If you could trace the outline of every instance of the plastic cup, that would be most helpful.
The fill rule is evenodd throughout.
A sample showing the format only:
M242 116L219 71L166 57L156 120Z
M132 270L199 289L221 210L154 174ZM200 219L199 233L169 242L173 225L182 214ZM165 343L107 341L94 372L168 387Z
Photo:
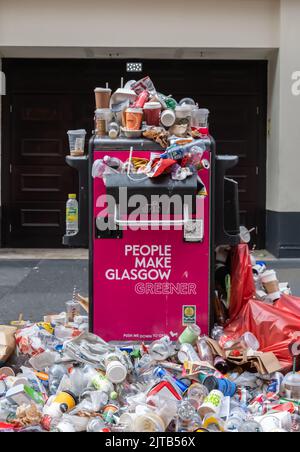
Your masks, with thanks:
M137 432L148 432L152 433L159 432L161 433L166 431L166 427L163 421L158 415L153 412L154 413L148 413L142 414L137 416L134 422L134 431Z
M112 113L110 109L108 108L100 108L95 111L95 117L96 135L101 137L106 135L108 131L108 125L112 118Z
M187 326L187 327L183 332L179 338L179 342L182 344L187 343L192 345L196 344L197 340L201 333L201 329L195 324Z
M128 130L137 131L141 130L141 127L143 115L143 109L139 108L127 108L125 112L125 119L126 129Z
M147 125L152 126L159 126L160 121L161 105L159 102L146 102L144 106L144 112L145 118Z
M260 347L260 344L256 337L250 332L245 332L240 339L242 347L247 350L252 349L250 350L257 351L258 351Z
M179 119L190 119L192 114L192 110L193 106L186 104L182 105L180 105L175 108L176 118Z
M96 107L97 109L108 108L109 108L111 93L111 89L107 88L95 88L94 93L95 91L95 95Z
M67 302L66 301L66 306L67 316L68 322L73 323L76 316L80 315L81 306L80 305L78 302L72 300Z
M192 113L192 117L191 126L197 128L208 128L208 124L209 110L205 109L199 109L195 108L197 109L193 109Z
M80 129L76 130L70 130L67 132L69 140L70 152L71 155L83 155L84 153L85 142L86 134L87 133L85 129Z
M178 357L179 361L183 364L187 361L189 362L200 363L200 359L194 348L191 344L190 344L187 343L182 345L178 353Z

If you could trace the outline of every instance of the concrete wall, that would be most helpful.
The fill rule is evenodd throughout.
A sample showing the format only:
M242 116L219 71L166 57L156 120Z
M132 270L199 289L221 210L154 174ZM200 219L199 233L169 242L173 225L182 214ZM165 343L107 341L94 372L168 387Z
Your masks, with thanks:
M279 257L300 257L300 237L299 233L300 225L300 179L299 175L300 161L300 89L298 96L293 95L292 88L293 83L292 74L300 69L300 25L300 2L296 0L281 0L280 6L279 41L279 52L271 58L269 72L270 81L269 86L269 104L270 132L268 142L267 181L267 247Z
M116 0L112 2L97 0L53 0L49 1L31 0L0 0L0 46L8 46L109 47L202 47L245 48L278 47L278 16L279 0L176 0L170 1L152 0L148 3L137 0Z

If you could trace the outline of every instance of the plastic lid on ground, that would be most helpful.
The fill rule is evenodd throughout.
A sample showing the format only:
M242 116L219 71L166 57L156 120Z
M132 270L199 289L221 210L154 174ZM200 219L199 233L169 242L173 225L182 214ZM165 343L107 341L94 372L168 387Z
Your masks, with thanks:
M113 361L108 364L106 371L106 375L109 380L113 383L116 384L121 383L126 379L127 375L127 370L125 366L121 363L117 361Z

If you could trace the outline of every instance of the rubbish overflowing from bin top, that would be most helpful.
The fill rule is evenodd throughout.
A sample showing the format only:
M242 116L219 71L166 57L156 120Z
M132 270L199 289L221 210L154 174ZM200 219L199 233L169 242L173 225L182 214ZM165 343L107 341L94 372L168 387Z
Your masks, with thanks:
M108 87L95 89L96 108L95 113L95 135L100 138L109 138L113 140L119 137L126 139L143 138L155 141L165 150L160 153L156 153L151 160L142 159L131 156L130 160L124 164L116 159L107 157L106 161L96 161L93 171L94 177L104 177L109 174L118 172L144 174L152 178L167 173L171 174L172 180L183 180L205 167L207 163L204 158L204 153L206 149L204 141L209 136L209 110L200 108L192 98L184 98L178 102L170 96L163 95L157 91L149 76L137 81L129 81L124 87L121 79L121 87L113 93ZM84 146L86 130L68 130L71 155L76 157L84 154Z

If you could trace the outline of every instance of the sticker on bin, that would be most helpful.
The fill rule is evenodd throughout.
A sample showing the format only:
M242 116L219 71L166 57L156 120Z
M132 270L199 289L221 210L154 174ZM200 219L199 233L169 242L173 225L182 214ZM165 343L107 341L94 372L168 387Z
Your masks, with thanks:
M197 322L197 309L195 305L193 306L183 306L183 325L196 324Z

